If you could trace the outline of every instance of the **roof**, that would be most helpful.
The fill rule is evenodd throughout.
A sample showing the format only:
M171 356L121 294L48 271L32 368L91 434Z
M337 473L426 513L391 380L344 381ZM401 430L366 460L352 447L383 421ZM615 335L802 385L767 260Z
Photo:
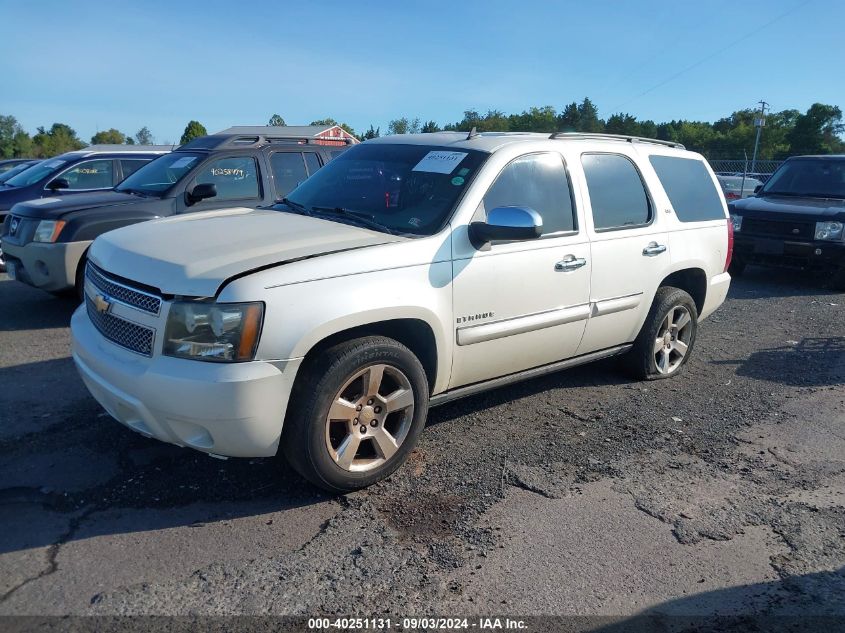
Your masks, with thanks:
M82 149L64 153L65 155L82 156L98 153L167 153L172 151L177 146L169 145L143 145L104 144L100 145L90 145Z
M313 137L336 127L340 128L340 125L325 125L291 126L286 125L284 126L234 126L216 133L216 135L230 134L249 135L278 136L277 135L303 137Z
M666 141L638 137L604 134L570 133L500 132L482 132L469 137L470 133L463 131L458 132L449 131L432 133L388 135L367 141L369 143L407 144L432 145L465 149L471 149L492 152L506 145L520 142L549 140L566 141L581 141L585 140L620 143L638 142L659 144L684 149L682 145Z
M245 149L261 147L270 144L318 144L327 145L331 143L340 143L353 144L359 141L351 135L343 136L320 136L318 135L339 126L236 126L214 134L198 137L179 147L179 151L193 151L197 150L212 151L226 147L230 149L241 148Z

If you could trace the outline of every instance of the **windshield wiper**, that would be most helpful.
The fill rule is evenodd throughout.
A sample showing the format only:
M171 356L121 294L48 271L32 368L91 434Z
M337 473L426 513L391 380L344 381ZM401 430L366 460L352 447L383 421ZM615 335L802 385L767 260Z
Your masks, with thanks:
M371 229L395 235L396 231L380 223L370 214L365 212L353 210L342 207L328 207L314 206L311 211L347 218L356 222L361 225Z
M141 190L129 188L123 188L121 189L117 189L117 191L146 198L148 197L147 193Z
M311 215L307 208L303 205L299 203L292 201L287 198L282 198L280 202L287 206L295 212L305 215Z

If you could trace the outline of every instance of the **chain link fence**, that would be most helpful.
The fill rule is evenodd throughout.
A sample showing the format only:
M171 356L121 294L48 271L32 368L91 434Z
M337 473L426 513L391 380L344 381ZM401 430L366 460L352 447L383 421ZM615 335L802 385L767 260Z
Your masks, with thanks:
M781 165L783 161L773 160L757 160L752 169L752 165L751 160L741 159L739 160L710 160L709 162L714 172L719 175L742 176L754 178L764 183L767 182L776 169Z

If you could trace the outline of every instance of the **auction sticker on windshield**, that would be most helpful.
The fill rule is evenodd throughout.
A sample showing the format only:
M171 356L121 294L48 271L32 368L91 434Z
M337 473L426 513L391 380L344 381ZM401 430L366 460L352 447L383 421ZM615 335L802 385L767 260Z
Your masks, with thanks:
M173 169L185 167L192 164L197 158L193 156L189 156L187 157L181 157L175 161L170 165L170 168Z
M411 170L414 171L435 173L450 174L468 154L464 152L442 151L431 151Z

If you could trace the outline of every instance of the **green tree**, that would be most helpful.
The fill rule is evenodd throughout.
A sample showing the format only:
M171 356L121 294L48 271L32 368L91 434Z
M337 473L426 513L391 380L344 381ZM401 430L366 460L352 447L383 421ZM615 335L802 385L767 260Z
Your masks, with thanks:
M842 122L842 112L840 107L818 103L814 103L805 114L797 116L794 126L787 136L791 153L796 154L826 154L843 151L845 144L839 136L845 128Z
M268 126L286 126L285 120L278 114L273 114L270 118L268 122Z
M125 140L125 143L128 145L135 145L136 143L134 138L130 136L127 136Z
M27 147L21 147L29 137L20 125L14 116L8 115L6 116L0 115L0 158L9 158L21 156L26 156ZM30 152L31 150L31 138L30 140Z
M585 97L581 104L577 106L579 117L579 124L578 131L590 133L600 132L604 132L604 123L598 116L598 111L596 107L589 98Z
M414 118L413 120L403 117L399 119L391 120L388 125L388 134L412 134L419 133L420 129L420 118Z
M180 144L184 144L198 137L206 136L208 133L205 127L197 121L191 120L187 125L181 137Z
M125 144L126 136L115 128L112 128L108 130L97 132L91 139L91 144Z
M440 127L435 121L431 120L422 125L421 132L426 133L432 133L441 131Z
M13 155L16 157L28 157L35 156L35 150L32 137L25 131L21 130L14 135L13 144Z
M641 136L641 127L636 118L626 113L618 113L608 117L605 127L605 132L611 134L637 136Z
M62 123L54 123L49 130L42 127L37 128L37 133L32 137L33 145L33 153L38 157L47 157L71 151L80 149L86 145L80 140L72 127Z
M558 129L562 131L574 132L580 130L580 111L576 102L573 102L565 107L564 110L558 118Z
M154 142L153 135L146 125L136 132L135 137L135 141L140 145L152 145Z
M557 131L558 123L558 117L555 108L551 106L545 106L543 107L532 107L519 114L513 114L508 117L508 129L512 131L539 132L547 132L551 133Z
M378 138L380 135L380 126L374 129L372 125L370 125L369 129L361 136L361 140L369 140L374 138Z

